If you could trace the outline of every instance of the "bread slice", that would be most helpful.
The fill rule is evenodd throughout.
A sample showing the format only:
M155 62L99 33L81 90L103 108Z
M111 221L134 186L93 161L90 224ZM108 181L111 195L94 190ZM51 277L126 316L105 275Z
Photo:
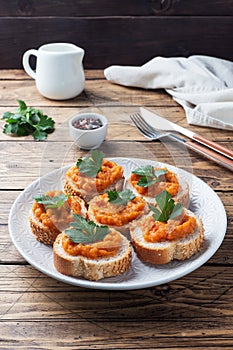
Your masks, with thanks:
M57 236L60 232L59 230L55 231L53 231L43 225L36 217L32 211L30 211L29 218L30 227L32 232L35 236L38 241L44 244L48 245L52 245L54 242Z
M96 195L101 194L109 190L114 190L121 191L123 188L125 179L124 175L124 171L123 167L119 165L115 162L107 159L108 158L103 158L102 161L101 168L98 172L95 177L90 177L87 169L83 170L85 172L81 172L79 167L77 164L70 167L67 171L65 175L65 179L64 190L66 194L76 195L80 196L87 202ZM90 157L86 157L82 160L92 159L92 152ZM90 164L85 166L88 168ZM95 151L98 153L98 150Z
M88 208L88 219L92 221L98 225L106 225L109 227L119 231L129 239L130 237L129 233L130 231L130 226L129 228L130 220L129 222L119 226L113 225L108 224L110 223L99 222L99 221L96 217L93 209L97 200L98 202L98 198L101 198L101 196L97 196L90 200ZM143 216L145 215L150 211L149 206L146 202L145 205L144 209L137 218L133 219L136 220L138 220ZM114 215L114 214L113 210L109 215ZM122 211L124 210L123 208Z
M42 222L37 219L39 218L37 218L32 210L31 209L29 215L29 219L30 227L32 232L35 236L37 240L44 244L49 245L53 245L54 242L57 236L62 231L57 228L57 227L52 229L46 226L44 226ZM84 200L79 197L76 197L72 199L76 201L81 205L81 211L80 215L86 218L87 214L86 204L85 204Z
M176 201L174 202L179 202L183 204L184 207L188 207L190 198L189 197L189 186L187 182L180 179L178 179L180 188L179 189L178 194L177 192L176 196L171 197ZM125 187L133 191L135 195L143 197L148 203L154 205L156 204L155 197L147 196L139 194L135 188L130 181L130 179L127 179Z
M66 177L65 180L64 187L64 191L66 194L70 194L74 196L79 196L83 198L86 202L90 201L94 196L102 193L106 191L114 190L116 191L120 191L123 189L124 183L124 178L122 178L108 186L103 192L97 192L97 190L94 192L90 192L86 190L83 188L76 186L78 185L74 183L70 177Z
M140 260L146 263L157 264L165 264L175 259L180 260L184 260L189 258L198 252L201 248L204 241L204 230L202 220L193 213L186 209L185 211L187 215L195 217L197 222L197 227L195 231L191 234L186 235L184 238L173 241L158 242L154 243L145 241L141 228L141 222L139 221L130 225L130 230L131 240L135 251Z
M62 238L65 233L63 232L57 236L53 246L54 265L57 270L61 273L65 275L76 277L83 277L89 280L97 281L103 278L108 277L116 276L128 270L131 264L132 250L130 243L122 234L122 245L116 256L106 258L92 259L82 256L71 256L63 249L62 244Z

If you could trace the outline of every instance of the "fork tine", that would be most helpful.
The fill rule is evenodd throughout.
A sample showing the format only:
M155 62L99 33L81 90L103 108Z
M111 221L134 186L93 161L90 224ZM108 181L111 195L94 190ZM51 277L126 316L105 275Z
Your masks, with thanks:
M139 113L136 113L130 116L130 117L133 122L138 129L144 136L149 138L152 139L157 139L164 135L158 131L152 128L143 118Z
M148 138L151 139L153 138L153 136L145 130L143 128L141 124L139 119L138 118L137 114L132 114L134 115L130 115L130 117L133 122L139 131L143 136Z
M152 136L156 136L159 137L164 135L159 131L154 128L146 122L146 120L142 117L140 113L137 113L138 119L139 121L140 119L141 126L150 133L154 135Z

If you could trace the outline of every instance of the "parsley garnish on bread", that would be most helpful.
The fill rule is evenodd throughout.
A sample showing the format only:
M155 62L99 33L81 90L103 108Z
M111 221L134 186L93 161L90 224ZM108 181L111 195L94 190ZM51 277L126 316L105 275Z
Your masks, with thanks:
M180 203L175 203L170 194L165 190L156 196L156 203L158 204L159 210L156 206L150 205L150 209L154 212L153 217L156 221L164 222L167 222L170 218L170 220L174 219L180 215L182 214L183 209L183 205Z
M133 200L136 196L135 195L131 190L127 189L125 190L120 192L116 191L107 191L108 196L109 200L110 203L115 204L119 204L124 205L128 203L128 202Z
M76 164L79 169L80 172L85 174L89 177L94 178L100 172L102 168L102 164L104 156L103 152L96 150L92 150L90 156L82 158L79 158Z
M63 193L56 196L51 196L44 194L40 196L34 198L39 204L43 204L44 205L46 209L55 209L63 206L64 204L68 199L70 195L67 196Z
M132 244L139 259L146 263L157 264L165 264L173 260L184 260L189 258L198 252L202 247L204 240L204 230L202 221L199 217L189 210L183 207L181 203L174 204L175 202L167 191L162 191L156 198L157 207L150 205L151 212L141 219L131 223L130 228L130 235Z
M116 276L128 270L131 263L132 250L129 241L118 231L107 226L97 226L94 222L85 220L78 215L74 215L75 221L71 223L71 227L57 236L53 246L54 266L60 273L71 276L78 277L82 276L87 279L96 281L105 277L109 277ZM70 239L71 244L68 243Z
M98 241L102 241L107 234L109 234L110 230L108 226L98 225L97 225L92 221L88 221L86 220L82 217L74 213L74 217L75 221L70 223L70 228L65 230L66 235L69 237L72 242L77 243L93 243Z
M145 165L147 166L140 167L134 170L132 173L137 175L141 176L139 181L138 181L137 185L143 187L148 187L152 185L156 182L164 181L161 178L161 176L166 174L167 172L167 170L163 169L155 169L153 166L149 165Z

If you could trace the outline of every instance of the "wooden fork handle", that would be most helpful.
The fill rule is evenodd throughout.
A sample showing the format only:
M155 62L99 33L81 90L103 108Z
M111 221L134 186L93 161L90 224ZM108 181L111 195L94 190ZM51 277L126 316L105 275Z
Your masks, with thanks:
M231 149L226 148L223 146L209 140L200 135L196 134L194 134L193 137L193 139L202 144L206 145L206 146L211 148L211 149L215 150L223 155L232 159L233 161L233 151L229 150Z
M186 141L185 144L187 147L188 148L201 155L209 159L226 168L229 170L233 171L233 161L226 157L212 150L193 141Z

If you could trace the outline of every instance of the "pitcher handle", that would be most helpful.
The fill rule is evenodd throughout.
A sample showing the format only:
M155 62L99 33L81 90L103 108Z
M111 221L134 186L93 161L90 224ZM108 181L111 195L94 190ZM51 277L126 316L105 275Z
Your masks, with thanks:
M31 50L26 51L23 56L23 60L22 61L24 69L29 76L30 76L34 79L36 79L36 71L33 70L30 65L29 60L30 56L33 55L37 57L38 55L38 51L34 49L29 49Z

